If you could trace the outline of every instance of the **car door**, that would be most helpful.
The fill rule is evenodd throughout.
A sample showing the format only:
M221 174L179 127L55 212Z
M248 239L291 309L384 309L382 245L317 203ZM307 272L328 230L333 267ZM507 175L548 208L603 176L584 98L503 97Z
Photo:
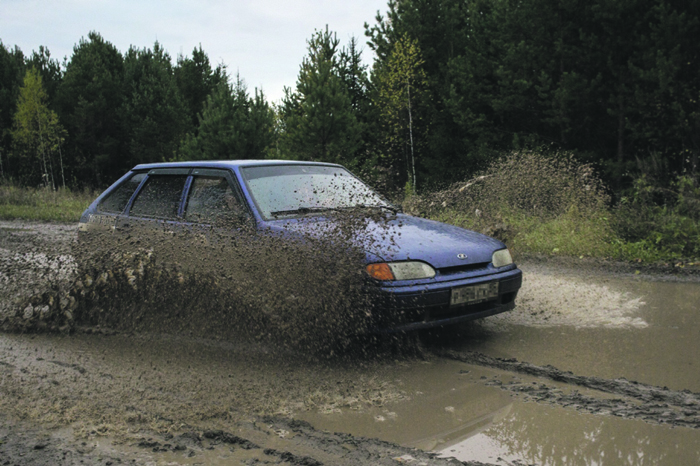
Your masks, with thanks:
M130 201L147 176L146 172L137 172L128 177L116 187L109 192L97 205L94 212L90 214L86 222L81 225L81 231L85 232L90 231L109 231L113 230L118 222L119 217L123 216Z
M234 234L252 226L252 215L248 206L244 201L240 188L229 170L196 168L192 170L191 178L188 182L183 214L183 218L187 225L197 231L203 233L215 231L219 234Z
M129 203L126 214L118 218L116 224L117 231L126 233L141 232L145 234L161 233L171 235L181 228L183 223L182 214L182 203L190 169L186 168L179 168L175 169L153 169L148 172L147 177L138 190L134 198Z

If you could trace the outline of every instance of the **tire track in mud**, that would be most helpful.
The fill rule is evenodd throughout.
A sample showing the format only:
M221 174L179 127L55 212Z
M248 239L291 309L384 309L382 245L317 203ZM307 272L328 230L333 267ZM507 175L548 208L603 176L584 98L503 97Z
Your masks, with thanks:
M337 457L341 457L350 464L394 465L404 463L430 466L439 465L492 466L485 463L478 462L462 461L452 458L441 457L436 453L428 452L414 448L404 447L393 443L371 438L359 437L344 433L320 431L305 421L276 417L267 417L262 419L269 427L279 431L286 431L294 434L296 441L313 446L319 450ZM319 465L324 463L300 461L291 464L308 465ZM283 451L281 459L285 459Z
M208 460L215 459L217 464L224 464L222 459L227 458L226 464L275 464L295 466L322 466L327 465L350 466L394 466L398 464L412 464L426 466L496 466L489 463L462 461L376 439L318 430L306 422L287 418L271 416L240 423L236 427L236 434L221 430L190 430L177 435L152 432L126 442L128 448L113 448L98 447L93 438L75 442L54 437L45 429L27 428L27 424L18 424L10 429L4 427L0 415L0 459L11 461L4 463L20 466L34 466L96 464L209 464ZM506 463L516 466L522 463Z
M649 423L700 429L700 394L686 390L678 391L628 380L624 378L608 379L591 376L580 376L567 371L563 371L550 365L538 366L512 358L508 359L492 357L478 352L461 352L447 350L436 353L440 356L470 364L523 374L619 396L614 398L599 398L581 393L576 390L568 393L564 390L541 383L533 382L528 383L515 381L504 383L499 380L489 380L484 383L524 396L531 400L575 409L579 411L594 414L610 415L623 418L642 420Z

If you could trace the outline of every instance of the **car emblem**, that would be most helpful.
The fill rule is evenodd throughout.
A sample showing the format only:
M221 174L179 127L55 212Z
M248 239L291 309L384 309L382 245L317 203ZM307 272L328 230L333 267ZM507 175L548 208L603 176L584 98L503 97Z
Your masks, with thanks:
M461 253L457 255L458 258L464 260L465 258L466 260L468 256L465 254L464 254Z

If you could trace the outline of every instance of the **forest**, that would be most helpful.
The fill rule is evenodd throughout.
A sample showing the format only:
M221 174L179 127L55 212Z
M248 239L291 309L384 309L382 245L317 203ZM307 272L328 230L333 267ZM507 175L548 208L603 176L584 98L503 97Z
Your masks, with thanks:
M230 74L225 64L214 66L201 46L186 55L171 56L160 44L120 51L96 30L86 34L62 63L52 57L47 44L28 54L0 41L0 178L15 186L78 189L103 189L137 163L174 160L268 158L324 161L342 163L387 193L428 194L482 173L508 153L536 153L552 159L572 157L593 169L603 183L609 207L641 202L656 209L675 209L696 224L700 214L699 168L700 132L700 3L683 0L389 0L386 11L365 23L365 36L342 44L335 33L322 26L310 33L296 82L285 88L281 102L269 102L262 90L246 88L245 77Z

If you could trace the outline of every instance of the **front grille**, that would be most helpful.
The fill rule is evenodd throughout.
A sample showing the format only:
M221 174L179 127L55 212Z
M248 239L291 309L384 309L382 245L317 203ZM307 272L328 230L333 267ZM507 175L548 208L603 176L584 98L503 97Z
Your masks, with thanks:
M438 270L441 275L451 275L464 273L487 268L490 262L485 262L483 263L479 263L467 264L458 266L439 268Z

